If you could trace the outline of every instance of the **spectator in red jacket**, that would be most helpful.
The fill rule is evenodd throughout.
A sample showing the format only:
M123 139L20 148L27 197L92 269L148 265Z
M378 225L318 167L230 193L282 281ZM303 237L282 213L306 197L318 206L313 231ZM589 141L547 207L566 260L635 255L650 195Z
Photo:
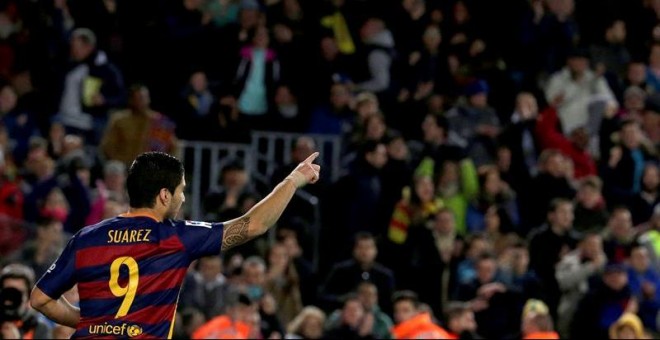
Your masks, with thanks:
M538 119L535 131L538 139L541 145L542 149L557 149L572 160L574 164L574 177L577 179L590 175L597 175L597 170L596 165L593 159L587 150L589 142L589 135L585 127L580 127L573 130L568 138L561 133L557 128L559 120L555 106L549 106L543 111Z

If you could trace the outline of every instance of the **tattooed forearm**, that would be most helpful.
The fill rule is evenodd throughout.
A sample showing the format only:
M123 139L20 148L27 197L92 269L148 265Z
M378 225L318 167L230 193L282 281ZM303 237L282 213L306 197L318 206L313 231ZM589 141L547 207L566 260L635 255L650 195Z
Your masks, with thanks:
M225 226L223 239L222 244L222 251L225 251L229 249L242 244L248 241L249 239L248 231L250 222L250 217L243 217L241 219L226 226Z

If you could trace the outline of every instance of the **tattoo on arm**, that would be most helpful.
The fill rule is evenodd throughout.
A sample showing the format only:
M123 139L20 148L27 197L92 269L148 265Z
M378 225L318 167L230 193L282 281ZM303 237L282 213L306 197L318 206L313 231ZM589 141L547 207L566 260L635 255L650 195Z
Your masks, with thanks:
M248 232L250 221L250 217L245 217L231 224L226 226L224 230L224 234L222 244L222 251L225 251L239 245L243 244L249 240Z

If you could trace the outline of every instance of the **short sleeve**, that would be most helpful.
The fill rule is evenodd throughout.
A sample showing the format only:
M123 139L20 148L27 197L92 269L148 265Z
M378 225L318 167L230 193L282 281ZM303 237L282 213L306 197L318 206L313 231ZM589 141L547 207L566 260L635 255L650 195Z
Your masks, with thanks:
M213 223L193 221L178 221L176 225L179 237L191 259L195 259L206 256L219 255L222 243L224 225L221 223Z
M74 236L69 242L59 257L49 268L38 281L36 286L52 299L57 299L65 292L72 288L76 282L75 275L75 241L76 237Z

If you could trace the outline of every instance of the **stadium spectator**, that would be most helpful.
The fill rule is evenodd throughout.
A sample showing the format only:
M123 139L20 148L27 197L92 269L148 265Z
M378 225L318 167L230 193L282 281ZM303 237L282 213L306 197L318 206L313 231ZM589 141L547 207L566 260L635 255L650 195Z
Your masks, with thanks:
M288 324L299 314L303 307L302 302L299 276L291 259L283 243L275 243L270 249L267 256L268 266L264 287L273 297L277 306L277 314L279 321L283 324Z
M512 184L513 189L525 199L529 191L529 185L532 179L538 172L537 163L541 148L535 134L535 127L537 123L538 109L538 104L534 95L528 92L521 92L516 96L515 107L510 123L505 126L500 137L501 143L510 148L511 154L511 170L514 181Z
M450 339L449 335L447 331L441 327L433 323L431 316L428 312L423 312L417 296L414 292L408 291L400 291L392 296L394 307L394 318L396 323L392 331L393 339Z
M238 293L233 293L226 302L227 314L218 316L208 321L192 333L192 339L207 339L211 338L234 339L238 339L255 338L261 335L258 326L259 317L257 311L257 304L250 299L247 295Z
M234 92L239 110L244 117L249 121L251 127L256 130L267 128L271 118L267 113L273 104L274 94L280 82L280 64L276 52L269 47L270 38L268 28L264 26L259 26L249 31L248 40L250 44L241 49L240 54L241 58L236 75Z
M367 281L363 281L356 287L355 292L362 303L366 313L372 315L373 319L372 334L374 338L383 339L387 339L391 338L390 330L393 325L391 318L386 314L380 310L378 303L378 288L372 283ZM336 309L328 318L327 323L331 329L332 328L338 326L341 321L342 313L342 309Z
M653 159L652 154L643 142L644 136L637 122L630 120L622 120L618 128L615 119L604 119L601 128L601 154L604 165L601 171L601 175L605 185L604 190L607 202L612 205L625 204L636 194L641 191L643 170L646 161ZM618 132L619 145L612 145L612 134Z
M557 113L562 126L562 130L565 135L569 135L575 129L586 125L589 120L589 106L590 102L597 100L605 102L612 102L616 101L611 89L603 77L593 72L589 68L589 61L588 52L583 48L575 48L570 52L566 61L566 66L561 70L553 74L549 80L545 92L546 99L549 103L553 103L557 108Z
M645 334L641 320L634 313L630 313L626 312L615 323L611 325L608 333L610 339L648 339L649 337Z
M357 295L350 294L344 298L344 303L341 312L340 321L333 325L328 325L323 337L324 338L351 339L365 339L374 338L372 333L374 320L374 316L371 314L366 312L365 309Z
M601 232L606 225L609 216L604 198L602 194L602 182L600 178L596 176L590 176L583 178L580 182L579 187L576 195L574 217L574 229L582 233L593 232Z
M531 186L534 194L528 201L521 202L521 211L528 213L523 234L524 236L533 228L543 223L546 216L545 212L550 205L551 201L556 198L573 199L575 192L571 181L572 173L567 165L568 161L558 150L551 149L543 151L539 158L539 173L534 178Z
M3 306L2 315L2 331L3 337L9 335L9 338L25 339L52 338L52 328L38 317L38 313L29 307L29 294L34 284L35 276L31 268L25 265L16 263L12 263L4 267L0 272L0 288Z
M562 255L569 252L576 247L578 240L578 236L573 229L573 206L572 202L561 198L557 198L552 201L548 210L546 224L534 230L529 236L530 264L530 268L535 271L543 283L547 301L546 302L550 310L550 315L556 315L561 293L556 277L556 265L561 259Z
M637 314L642 320L645 328L654 332L658 330L655 320L655 317L660 309L660 296L656 288L660 286L660 274L651 264L648 250L643 246L635 246L632 250L627 268L628 280L632 294L636 297L639 307Z
M347 133L354 118L354 114L350 107L352 97L346 84L337 82L330 86L329 95L329 103L322 105L312 110L308 132L312 133L327 134L340 136Z
M565 337L571 337L570 326L576 309L579 302L589 290L589 280L591 276L596 275L603 271L608 259L603 250L602 239L600 235L593 233L588 233L582 239L576 249L563 256L557 265L556 274L556 279L561 291L561 296L558 307L557 330Z
M177 134L181 139L192 140L199 138L201 133L204 137L210 133L199 131L209 127L205 124L210 120L211 110L217 99L212 94L206 73L202 71L195 71L190 74L189 82L182 91L180 97L180 109L176 118Z
M660 203L660 170L657 164L651 163L647 163L644 168L644 171L641 179L642 183L640 190L632 199L628 206L631 212L633 220L633 225L637 226L650 220L654 207Z
M476 333L477 329L474 312L468 304L461 302L454 301L449 303L445 311L447 330L450 334L450 339L477 339L481 337Z
M222 168L218 181L220 186L219 190L210 191L207 195L204 201L204 209L209 219L221 219L225 217L232 218L241 214L239 213L245 210L246 206L244 205L251 196L255 195L253 187L249 182L249 175L243 165L238 161L232 161Z
M466 221L468 230L473 233L478 233L485 230L485 214L490 207L501 208L502 216L505 220L501 222L501 231L508 232L513 230L505 230L507 226L516 230L519 223L518 205L516 199L516 193L510 188L508 184L501 179L499 171L495 166L483 167L479 176L479 182L480 192L474 201L470 202L466 216Z
M427 225L409 230L408 243L412 251L409 262L410 270L414 274L413 287L420 297L421 301L425 301L436 315L442 315L443 308L456 288L457 278L456 271L463 248L463 239L457 231L456 218L453 212L447 208L441 208Z
M159 151L173 154L177 154L177 142L174 123L166 116L151 109L151 101L149 89L143 85L138 84L132 86L129 92L129 105L128 109L115 113L109 123L101 142L100 148L108 159L121 161L128 166L138 154L148 151Z
M556 109L552 106L550 106L542 112L537 120L536 128L535 132L542 149L556 149L560 151L573 162L575 171L573 175L576 179L591 175L596 175L597 171L595 162L588 151L589 141L589 131L585 128L580 126L575 128L570 131L570 137L566 138L557 128L559 121Z
M618 206L613 208L607 224L606 228L603 232L603 247L608 259L611 263L623 263L629 258L636 239L636 232L633 227L631 215L628 208Z
M96 48L97 38L92 30L85 28L78 28L71 33L70 49L71 63L66 67L67 71L61 80L61 95L59 107L59 115L62 122L69 132L83 135L90 144L97 145L102 135L104 127L108 120L109 110L121 106L124 100L124 91L123 76L116 66L109 61L106 53Z
M511 306L521 300L520 292L511 289L505 283L505 279L502 272L498 267L496 260L492 254L484 253L479 256L475 265L476 273L475 277L464 283L459 283L455 296L457 300L470 303L475 313L478 333L486 337L495 337L500 338L515 333L517 327L514 314L519 310Z
M5 127L9 133L9 137L13 142L13 146L12 155L14 160L18 165L22 165L27 155L29 144L29 139L38 134L37 127L37 123L33 112L23 110L17 106L18 102L18 97L15 89L10 85L5 85L0 88L0 121Z
M360 282L365 281L372 282L377 287L378 293L378 300L381 304L383 310L387 312L391 310L388 298L393 292L395 285L394 278L391 270L376 262L375 262L378 252L374 236L367 233L357 233L354 239L353 258L336 264L329 273L325 282L320 288L320 297L325 302L328 309L332 309L337 308L337 304L343 295L348 293L357 287Z
M26 241L19 250L8 258L13 262L24 264L34 270L35 275L43 275L46 271L57 258L64 248L66 235L63 231L63 225L61 221L52 216L39 218L36 224L36 235L35 239Z
M572 321L571 333L571 337L579 337L589 334L600 337L607 337L609 328L612 325L626 312L636 313L638 305L631 293L627 275L624 266L619 264L607 265L604 272L601 276L602 280L596 280L595 285L582 299L579 303Z
M320 339L323 334L324 325L326 317L323 311L313 306L306 306L287 326L287 333L284 339Z
M223 268L222 263L222 259L218 256L210 256L199 259L196 264L194 269L188 273L180 295L180 310L192 309L201 312L205 320L210 320L214 317L225 313L227 301L231 288L222 272Z
M489 84L483 80L475 80L467 85L464 90L464 94L466 102L455 106L445 114L449 123L448 138L450 143L466 149L467 153L478 167L493 161L496 154L495 142L497 137L501 131L501 126L500 121L494 109L488 105L488 94L490 90Z
M523 339L560 339L559 334L555 332L551 316L547 314L541 314L529 313L523 320L522 325L522 329Z

